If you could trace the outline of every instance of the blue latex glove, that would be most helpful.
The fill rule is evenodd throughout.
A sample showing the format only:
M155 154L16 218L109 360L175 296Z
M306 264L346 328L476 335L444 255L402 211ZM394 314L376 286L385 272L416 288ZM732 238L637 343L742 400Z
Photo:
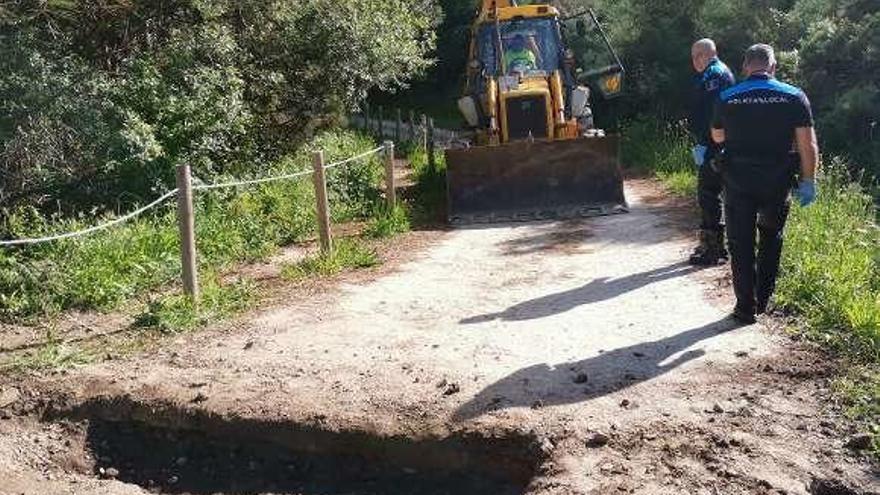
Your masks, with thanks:
M697 145L692 148L692 153L694 161L697 167L702 167L705 162L705 158L708 150L708 147L704 145Z
M814 180L810 179L806 179L799 181L798 187L795 191L795 195L799 201L799 202L802 207L806 207L815 202L817 194L816 186Z

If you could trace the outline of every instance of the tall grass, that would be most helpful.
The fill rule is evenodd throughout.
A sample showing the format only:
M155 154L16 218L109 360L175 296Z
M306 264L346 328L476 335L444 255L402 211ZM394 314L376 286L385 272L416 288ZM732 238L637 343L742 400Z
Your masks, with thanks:
M622 162L632 171L654 174L663 181L673 193L684 196L696 194L697 180L686 129L682 123L663 123L655 119L641 119L629 123L623 135L622 153Z
M118 227L87 237L9 250L0 249L0 319L19 320L74 308L107 310L117 307L129 299L177 278L180 272L179 249L174 205L172 200L148 215ZM215 271L235 262L263 258L282 245L311 237L315 228L314 195L309 176L297 181L275 182L248 188L196 192L196 226L200 269ZM370 216L380 199L381 162L376 156L327 172L332 216L337 221ZM364 136L345 131L322 133L297 154L279 162L267 170L252 171L254 177L309 170L311 161L308 151L323 148L328 161L343 159L373 147L374 143ZM108 218L91 218L86 214L74 219L45 218L30 209L9 214L0 230L18 238L68 231L103 221Z
M777 292L777 302L803 316L813 336L831 345L834 349L870 362L880 361L880 229L874 221L876 213L872 199L861 186L848 180L843 162L834 159L824 170L820 183L820 194L816 203L808 208L794 208L786 234L786 244L783 255L783 274Z

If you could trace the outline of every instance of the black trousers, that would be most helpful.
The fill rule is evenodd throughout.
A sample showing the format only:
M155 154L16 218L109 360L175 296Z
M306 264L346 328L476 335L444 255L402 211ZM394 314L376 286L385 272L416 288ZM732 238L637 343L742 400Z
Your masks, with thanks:
M701 214L701 220L700 229L718 232L723 231L722 218L722 202L721 197L723 189L723 180L721 175L713 169L709 161L710 157L708 155L706 162L699 168L698 179L698 202Z
M756 304L766 305L775 289L783 245L783 232L790 208L788 189L771 193L750 192L728 187L725 191L725 208L727 224L727 233L734 287L738 309L754 312Z

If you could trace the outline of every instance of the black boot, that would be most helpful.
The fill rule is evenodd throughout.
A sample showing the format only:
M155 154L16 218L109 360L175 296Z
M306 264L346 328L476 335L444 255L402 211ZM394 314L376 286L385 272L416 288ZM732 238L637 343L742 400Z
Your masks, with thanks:
M699 239L700 243L689 258L690 265L705 266L713 266L727 262L727 252L724 246L724 236L723 231L701 230L699 234Z
M733 311L730 316L736 321L741 324L746 325L750 325L756 323L755 308L742 305L738 303L735 307Z

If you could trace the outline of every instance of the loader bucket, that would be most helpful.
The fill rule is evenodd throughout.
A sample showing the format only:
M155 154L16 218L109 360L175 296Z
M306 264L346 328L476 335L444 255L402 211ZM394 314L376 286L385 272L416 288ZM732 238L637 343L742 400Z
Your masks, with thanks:
M556 141L515 142L502 145L446 150L447 173L448 219L453 224L490 223L604 215L627 212L619 160L619 137L609 136Z

